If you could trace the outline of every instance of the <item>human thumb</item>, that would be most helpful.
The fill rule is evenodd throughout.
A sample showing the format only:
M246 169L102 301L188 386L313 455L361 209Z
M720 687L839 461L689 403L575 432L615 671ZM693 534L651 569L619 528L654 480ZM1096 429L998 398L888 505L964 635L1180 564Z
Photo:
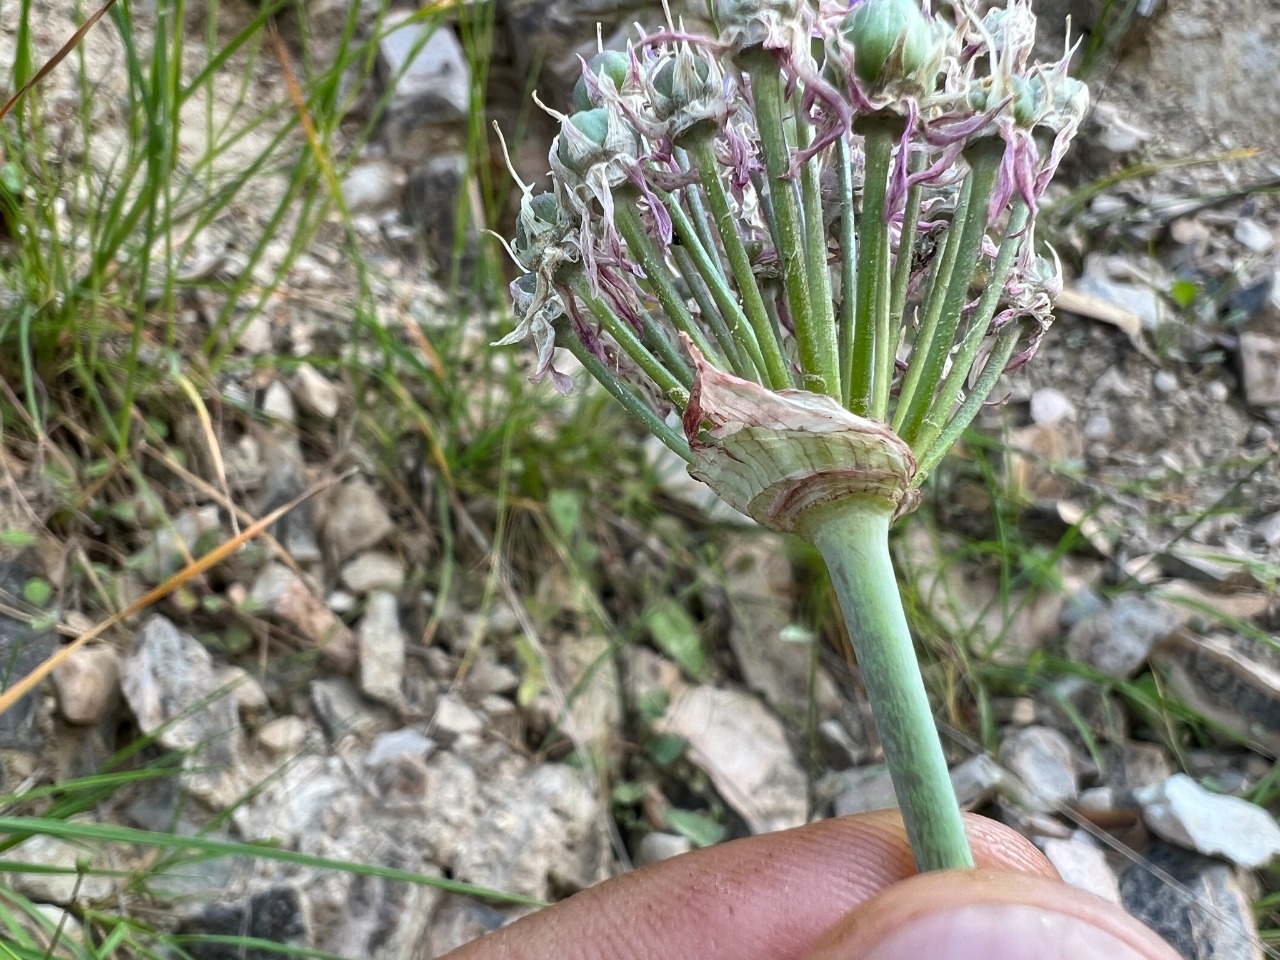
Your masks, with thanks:
M1066 960L1176 960L1179 956L1167 943L1114 904L1047 878L988 870L931 872L904 880L853 909L823 936L806 960Z

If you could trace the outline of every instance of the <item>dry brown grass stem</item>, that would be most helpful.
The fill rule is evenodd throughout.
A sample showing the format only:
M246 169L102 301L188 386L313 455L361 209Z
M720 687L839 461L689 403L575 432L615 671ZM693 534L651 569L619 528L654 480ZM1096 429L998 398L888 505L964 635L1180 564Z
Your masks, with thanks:
M99 637L106 631L124 620L146 609L189 581L206 572L230 556L244 544L266 532L272 525L301 504L341 481L344 476L336 476L314 484L297 497L256 521L238 534L197 559L122 609L99 623L56 652L27 675L17 681L0 695L0 714L5 713L20 699L35 688L78 649Z

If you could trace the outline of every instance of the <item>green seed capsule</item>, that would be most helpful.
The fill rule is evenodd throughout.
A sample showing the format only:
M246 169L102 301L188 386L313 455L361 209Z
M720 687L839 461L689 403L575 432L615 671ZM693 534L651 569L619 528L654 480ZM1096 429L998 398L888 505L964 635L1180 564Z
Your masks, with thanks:
M552 192L544 192L530 197L529 208L533 217L541 223L551 225L558 223L561 218L561 208L558 200Z
M587 69L595 76L612 81L616 90L622 90L630 64L630 57L624 52L613 50L607 50L595 55L588 63ZM587 111L600 105L591 100L590 92L584 79L580 77L575 85L573 92L574 109L578 111Z
M561 133L557 137L559 158L566 168L581 175L596 162L603 158L609 131L609 114L605 109L595 108L573 114L562 125Z
M714 85L711 79L712 69L710 63L700 55L687 51L682 51L662 62L652 75L650 82L652 108L659 119L666 120L694 104L705 103L718 94L718 80Z
M690 54L682 55L666 59L653 74L652 83L654 90L664 97L675 99L687 99L700 88L705 85L710 74L710 66L704 58Z
M988 108L990 80L975 80L969 83L966 92L966 101L970 109L976 113L982 112Z
M562 119L561 130L554 141L552 166L579 178L585 178L596 166L625 158L634 160L640 149L639 136L615 106L584 111Z
M528 310L533 300L537 287L537 278L532 272L520 276L510 283L508 288L513 300L513 306L517 317L522 318Z
M528 196L523 200L516 224L512 245L512 251L520 263L532 271L541 262L548 247L557 243L563 238L568 220L555 194L545 192L540 194Z
M842 32L854 49L854 69L859 78L869 84L890 78L885 76L895 51L901 43L901 74L908 77L922 67L928 58L933 45L932 32L917 0L865 0L843 20Z
M1043 84L1037 78L1025 79L1014 75L1010 80L1011 92L1013 93L1012 108L1015 120L1020 125L1029 127L1039 119L1044 96Z

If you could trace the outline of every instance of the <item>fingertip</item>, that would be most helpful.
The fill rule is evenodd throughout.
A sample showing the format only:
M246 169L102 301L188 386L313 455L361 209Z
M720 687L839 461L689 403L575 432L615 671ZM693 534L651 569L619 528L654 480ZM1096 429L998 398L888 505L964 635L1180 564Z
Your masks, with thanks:
M1164 941L1117 906L1043 876L980 869L931 873L905 880L852 910L824 935L805 960L915 960L924 955L934 960L1069 960L1177 960L1178 954Z

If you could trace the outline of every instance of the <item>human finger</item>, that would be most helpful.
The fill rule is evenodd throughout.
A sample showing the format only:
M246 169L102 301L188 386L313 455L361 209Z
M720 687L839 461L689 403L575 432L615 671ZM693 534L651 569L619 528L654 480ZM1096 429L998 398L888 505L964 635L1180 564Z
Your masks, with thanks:
M676 857L610 880L448 954L448 960L551 960L689 960L799 960L813 947L822 933L853 907L916 872L900 815L894 810L828 820L785 831L740 840ZM967 816L966 829L978 865L1042 877L1057 877L1050 863L1019 834L986 818Z
M823 936L807 960L917 960L924 955L934 960L1078 960L1177 960L1179 955L1166 942L1114 904L1042 876L998 871L940 871L908 878L855 907Z

